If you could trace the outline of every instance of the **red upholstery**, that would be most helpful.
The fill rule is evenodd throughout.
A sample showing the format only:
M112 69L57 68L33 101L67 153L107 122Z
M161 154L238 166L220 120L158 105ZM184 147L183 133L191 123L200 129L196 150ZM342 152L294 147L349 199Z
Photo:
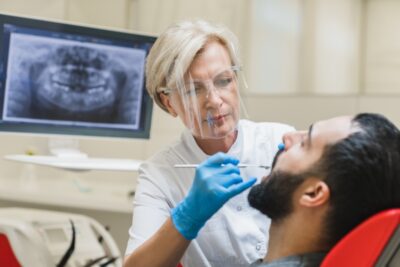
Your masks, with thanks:
M0 233L0 266L15 267L21 267L12 249L8 239L6 235Z
M378 259L394 232L400 226L400 209L391 209L379 213L373 216L358 226L337 243L328 254L322 263L320 267L333 267L339 266L343 267L366 266L373 266Z

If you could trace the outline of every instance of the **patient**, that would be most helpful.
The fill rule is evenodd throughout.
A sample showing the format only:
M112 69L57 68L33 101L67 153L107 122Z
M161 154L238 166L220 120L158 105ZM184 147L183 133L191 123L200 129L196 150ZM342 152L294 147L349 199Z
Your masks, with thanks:
M249 204L272 219L267 254L264 258L250 265L259 267L286 266L319 266L327 252L349 231L364 220L382 210L400 206L400 132L393 124L381 115L373 114L360 114L354 117L339 117L315 123L310 127L308 132L298 132L284 136L285 150L278 153L274 160L272 172L259 184L253 187L248 196Z

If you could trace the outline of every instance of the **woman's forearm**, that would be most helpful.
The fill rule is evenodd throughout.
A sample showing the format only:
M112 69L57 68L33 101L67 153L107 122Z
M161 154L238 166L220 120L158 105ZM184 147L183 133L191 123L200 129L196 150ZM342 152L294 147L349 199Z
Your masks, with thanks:
M190 241L184 238L176 229L170 217L153 236L145 242L131 254L125 257L124 262L124 267L146 267L150 266L155 267L165 267L167 266L176 267L190 243Z

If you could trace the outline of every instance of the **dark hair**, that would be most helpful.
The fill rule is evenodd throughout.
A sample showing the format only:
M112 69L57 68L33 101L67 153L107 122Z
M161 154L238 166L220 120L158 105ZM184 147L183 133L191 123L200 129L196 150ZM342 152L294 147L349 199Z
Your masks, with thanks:
M352 120L352 126L361 129L346 138L325 148L319 166L325 181L331 190L330 206L326 219L326 241L331 247L353 228L364 220L376 213L385 209L396 207L400 207L400 133L396 126L383 116L376 114L361 113Z

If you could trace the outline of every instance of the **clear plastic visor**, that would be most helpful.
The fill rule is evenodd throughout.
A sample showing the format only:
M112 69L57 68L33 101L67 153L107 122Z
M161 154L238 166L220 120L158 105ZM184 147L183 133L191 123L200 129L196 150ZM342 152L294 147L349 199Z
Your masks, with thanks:
M203 79L201 80L192 78L191 72L186 74L183 79L177 79L177 85L175 90L170 90L169 94L174 105L180 109L181 118L188 129L190 129L194 136L203 139L218 139L226 137L235 131L240 117L241 109L245 112L239 92L240 83L238 78L241 72L239 67L232 66L227 68L218 70L210 79Z

